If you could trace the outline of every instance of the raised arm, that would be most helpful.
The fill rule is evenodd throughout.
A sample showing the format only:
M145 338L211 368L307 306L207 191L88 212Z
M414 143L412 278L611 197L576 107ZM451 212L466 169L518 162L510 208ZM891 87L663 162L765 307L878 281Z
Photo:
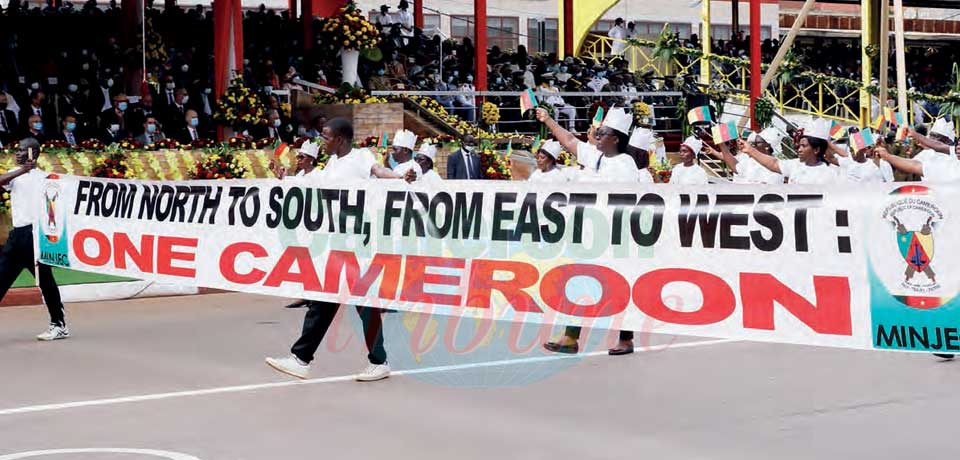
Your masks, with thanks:
M736 173L737 169L736 168L738 161L731 151L726 143L722 143L719 145L720 151L713 149L706 145L705 146L710 154L716 158L722 160L730 170ZM740 145L740 150L743 151L744 147ZM738 141L738 145L743 142L742 141Z
M909 136L915 140L921 147L933 150L937 152L948 154L950 153L950 147L949 145L935 140L929 137L921 135L912 129L909 128Z
M843 149L842 149L832 142L828 142L828 147L827 152L825 157L827 161L836 166L839 166L839 162L836 156L847 157L849 154Z
M15 178L27 173L31 170L35 168L35 162L32 160L27 160L27 162L16 169L12 171L6 173L0 176L0 186L5 186L11 182Z
M577 152L577 148L579 141L576 136L560 126L555 120L550 117L546 110L540 108L536 108L535 112L537 120L545 124L546 126L561 145L569 152Z
M875 153L878 158L887 162L895 169L908 174L923 176L923 165L920 161L902 158L891 154L884 148L876 148Z
M741 140L743 147L742 151L755 160L761 165L767 169L778 174L782 174L779 164L779 160L772 156L764 154L748 145Z
M395 172L390 169L380 165L376 164L371 167L371 174L376 177L382 179L403 179L403 176Z

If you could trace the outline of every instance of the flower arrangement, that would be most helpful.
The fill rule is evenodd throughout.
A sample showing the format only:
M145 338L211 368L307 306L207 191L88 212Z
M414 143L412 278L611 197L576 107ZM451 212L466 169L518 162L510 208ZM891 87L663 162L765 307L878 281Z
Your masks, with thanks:
M196 162L196 165L192 175L193 179L233 179L242 178L248 173L248 167L241 162L237 155L224 149L219 152L211 154Z
M248 149L255 149L255 143L252 137L248 136L235 136L229 138L226 145L230 148L243 150Z
M274 138L264 138L258 140L254 142L254 147L257 149L265 149L273 146L277 144L278 139Z
M202 149L214 148L217 144L217 142L211 139L201 138L193 141L190 145L186 145L182 146L183 148Z
M651 120L650 119L652 115L652 110L650 106L644 102L635 102L633 105L633 112L635 123L639 125L649 125Z
M322 43L328 43L331 51L339 48L351 50L365 50L377 46L381 40L380 33L377 28L363 17L362 13L353 1L348 1L345 6L341 7L337 14L323 21L321 28L323 35Z
M366 104L375 104L388 103L387 99L370 95L361 87L355 86L348 83L343 83L334 94L326 93L321 93L315 96L315 102L319 104L345 104L349 105Z
M125 153L121 152L115 152L104 156L97 158L95 165L91 173L91 177L122 179L127 178L127 175L130 170L128 166L127 157Z
M140 143L133 139L123 139L117 144L115 144L119 150L130 151L141 150L145 147Z
M97 139L90 139L82 141L79 145L81 151L89 151L98 152L103 151L106 147L102 142Z
M60 149L68 149L73 147L64 140L47 140L41 144L40 152L43 152Z
M483 130L478 127L463 120L457 116L449 113L446 110L439 102L432 98L421 96L411 95L405 97L410 101L442 121L454 129L461 135L468 133L472 134L479 139L488 140L506 140L515 138L515 134L501 133L491 133Z
M483 123L489 126L495 125L499 122L500 118L500 112L499 107L495 104L491 102L484 102L482 106L481 112Z
M222 97L217 102L217 108L214 114L214 120L222 124L229 125L237 131L241 131L246 128L267 123L266 115L267 109L260 96L248 88L243 81L242 76L237 76L231 82L230 86Z
M480 149L480 167L487 179L496 180L511 180L512 174L509 165L509 160L500 156L493 149L489 144Z
M146 149L151 151L156 150L175 150L181 148L181 144L174 139L164 138L153 143L147 146L146 145Z
M575 155L570 153L565 150L561 150L556 161L558 165L569 167L575 165Z
M11 207L10 194L8 191L4 190L0 196L0 214L5 214L10 212Z

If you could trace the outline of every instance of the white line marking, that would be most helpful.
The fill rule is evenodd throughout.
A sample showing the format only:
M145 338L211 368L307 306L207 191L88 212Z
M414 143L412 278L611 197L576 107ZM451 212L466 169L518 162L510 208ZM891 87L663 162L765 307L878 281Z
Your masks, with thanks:
M34 451L11 454L0 456L0 460L13 460L50 455L93 453L141 454L172 460L201 460L191 455L174 452L144 449L112 448L83 448L81 449L67 449L45 450Z
M28 406L0 410L0 416L51 411L83 407L123 404L185 397L224 394L301 385L345 382L354 380L355 375L343 375L305 380L297 380L213 388L102 399L52 404ZM391 376L413 375L448 371L500 366L607 355L606 350L572 355L553 355L475 363L438 366L417 369L399 370L391 372ZM637 349L637 353L650 352L678 348L689 348L736 342L732 339L721 339L671 344L656 345ZM7 460L1 456L0 460Z

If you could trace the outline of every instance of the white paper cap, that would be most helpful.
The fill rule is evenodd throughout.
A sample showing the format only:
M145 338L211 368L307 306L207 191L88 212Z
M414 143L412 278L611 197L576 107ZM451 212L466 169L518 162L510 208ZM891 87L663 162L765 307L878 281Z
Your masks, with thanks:
M417 152L417 154L423 155L427 157L431 160L435 160L435 157L437 150L436 146L428 143L422 143L420 148Z
M804 131L804 136L825 140L823 141L830 141L830 132L832 125L832 121L820 118L813 120L809 127Z
M559 155L562 150L562 146L558 141L554 140L551 140L544 142L539 149L544 151L548 154L555 160L557 159Z
M302 154L311 157L315 159L318 158L319 151L320 149L320 145L311 141L305 141L298 150L300 154Z
M410 149L414 151L417 137L413 132L406 130L400 130L396 132L393 141L393 146L401 147Z
M695 154L699 153L702 149L703 143L701 140L694 136L690 136L684 140L682 144L687 146L691 148Z
M953 124L945 119L943 118L938 118L934 123L929 133L938 134L947 138L952 142L956 137Z
M629 135L633 121L633 117L620 108L612 108L607 114L602 124L624 134Z
M629 141L629 145L635 148L647 151L650 151L652 146L654 135L653 131L649 129L640 127L634 129Z
M778 154L782 152L782 140L785 135L778 130L772 127L768 127L759 133L759 137L768 143L772 148L774 152Z

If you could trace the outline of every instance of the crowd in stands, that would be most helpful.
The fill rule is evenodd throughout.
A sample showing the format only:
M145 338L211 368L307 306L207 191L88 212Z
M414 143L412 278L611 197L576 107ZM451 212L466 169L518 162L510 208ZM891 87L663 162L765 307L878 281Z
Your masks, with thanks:
M6 144L28 135L42 139L59 139L72 144L95 138L107 143L130 137L147 144L165 136L182 142L216 137L213 116L217 107L212 92L213 52L212 11L204 7L158 9L147 1L147 67L144 75L139 26L129 30L115 1L100 6L93 0L83 4L29 8L18 0L12 0L0 15L0 40L9 45L0 49L0 143ZM250 136L288 139L316 131L318 119L296 120L271 91L298 87L297 78L337 87L340 61L330 47L316 46L304 53L302 19L290 19L287 13L261 8L244 13L244 81L267 98L269 123ZM361 59L359 74L368 90L390 89L469 92L475 88L474 46L469 38L441 43L440 35L429 37L413 26L408 3L402 0L393 13L387 5L373 22L383 31L382 59L377 62ZM494 91L518 91L532 86L546 92L635 92L657 88L672 89L673 81L630 74L626 60L615 58L598 65L578 58L557 59L556 54L530 54L522 44L516 50L488 49L488 89ZM836 39L817 39L796 49L804 66L836 77L859 78L859 46ZM909 49L910 85L921 91L943 94L956 53L954 45ZM573 130L585 124L572 124L572 119L589 119L589 105L627 105L637 98L628 95L606 98L549 96L547 100ZM474 99L463 94L436 97L447 110L475 122L480 115ZM729 56L747 57L749 38L737 33L731 40L714 42L713 53ZM770 60L778 47L776 39L763 41L764 61ZM519 111L503 111L501 121L520 119ZM694 35L682 45L694 48L701 46ZM517 107L516 102L492 98L506 107Z

